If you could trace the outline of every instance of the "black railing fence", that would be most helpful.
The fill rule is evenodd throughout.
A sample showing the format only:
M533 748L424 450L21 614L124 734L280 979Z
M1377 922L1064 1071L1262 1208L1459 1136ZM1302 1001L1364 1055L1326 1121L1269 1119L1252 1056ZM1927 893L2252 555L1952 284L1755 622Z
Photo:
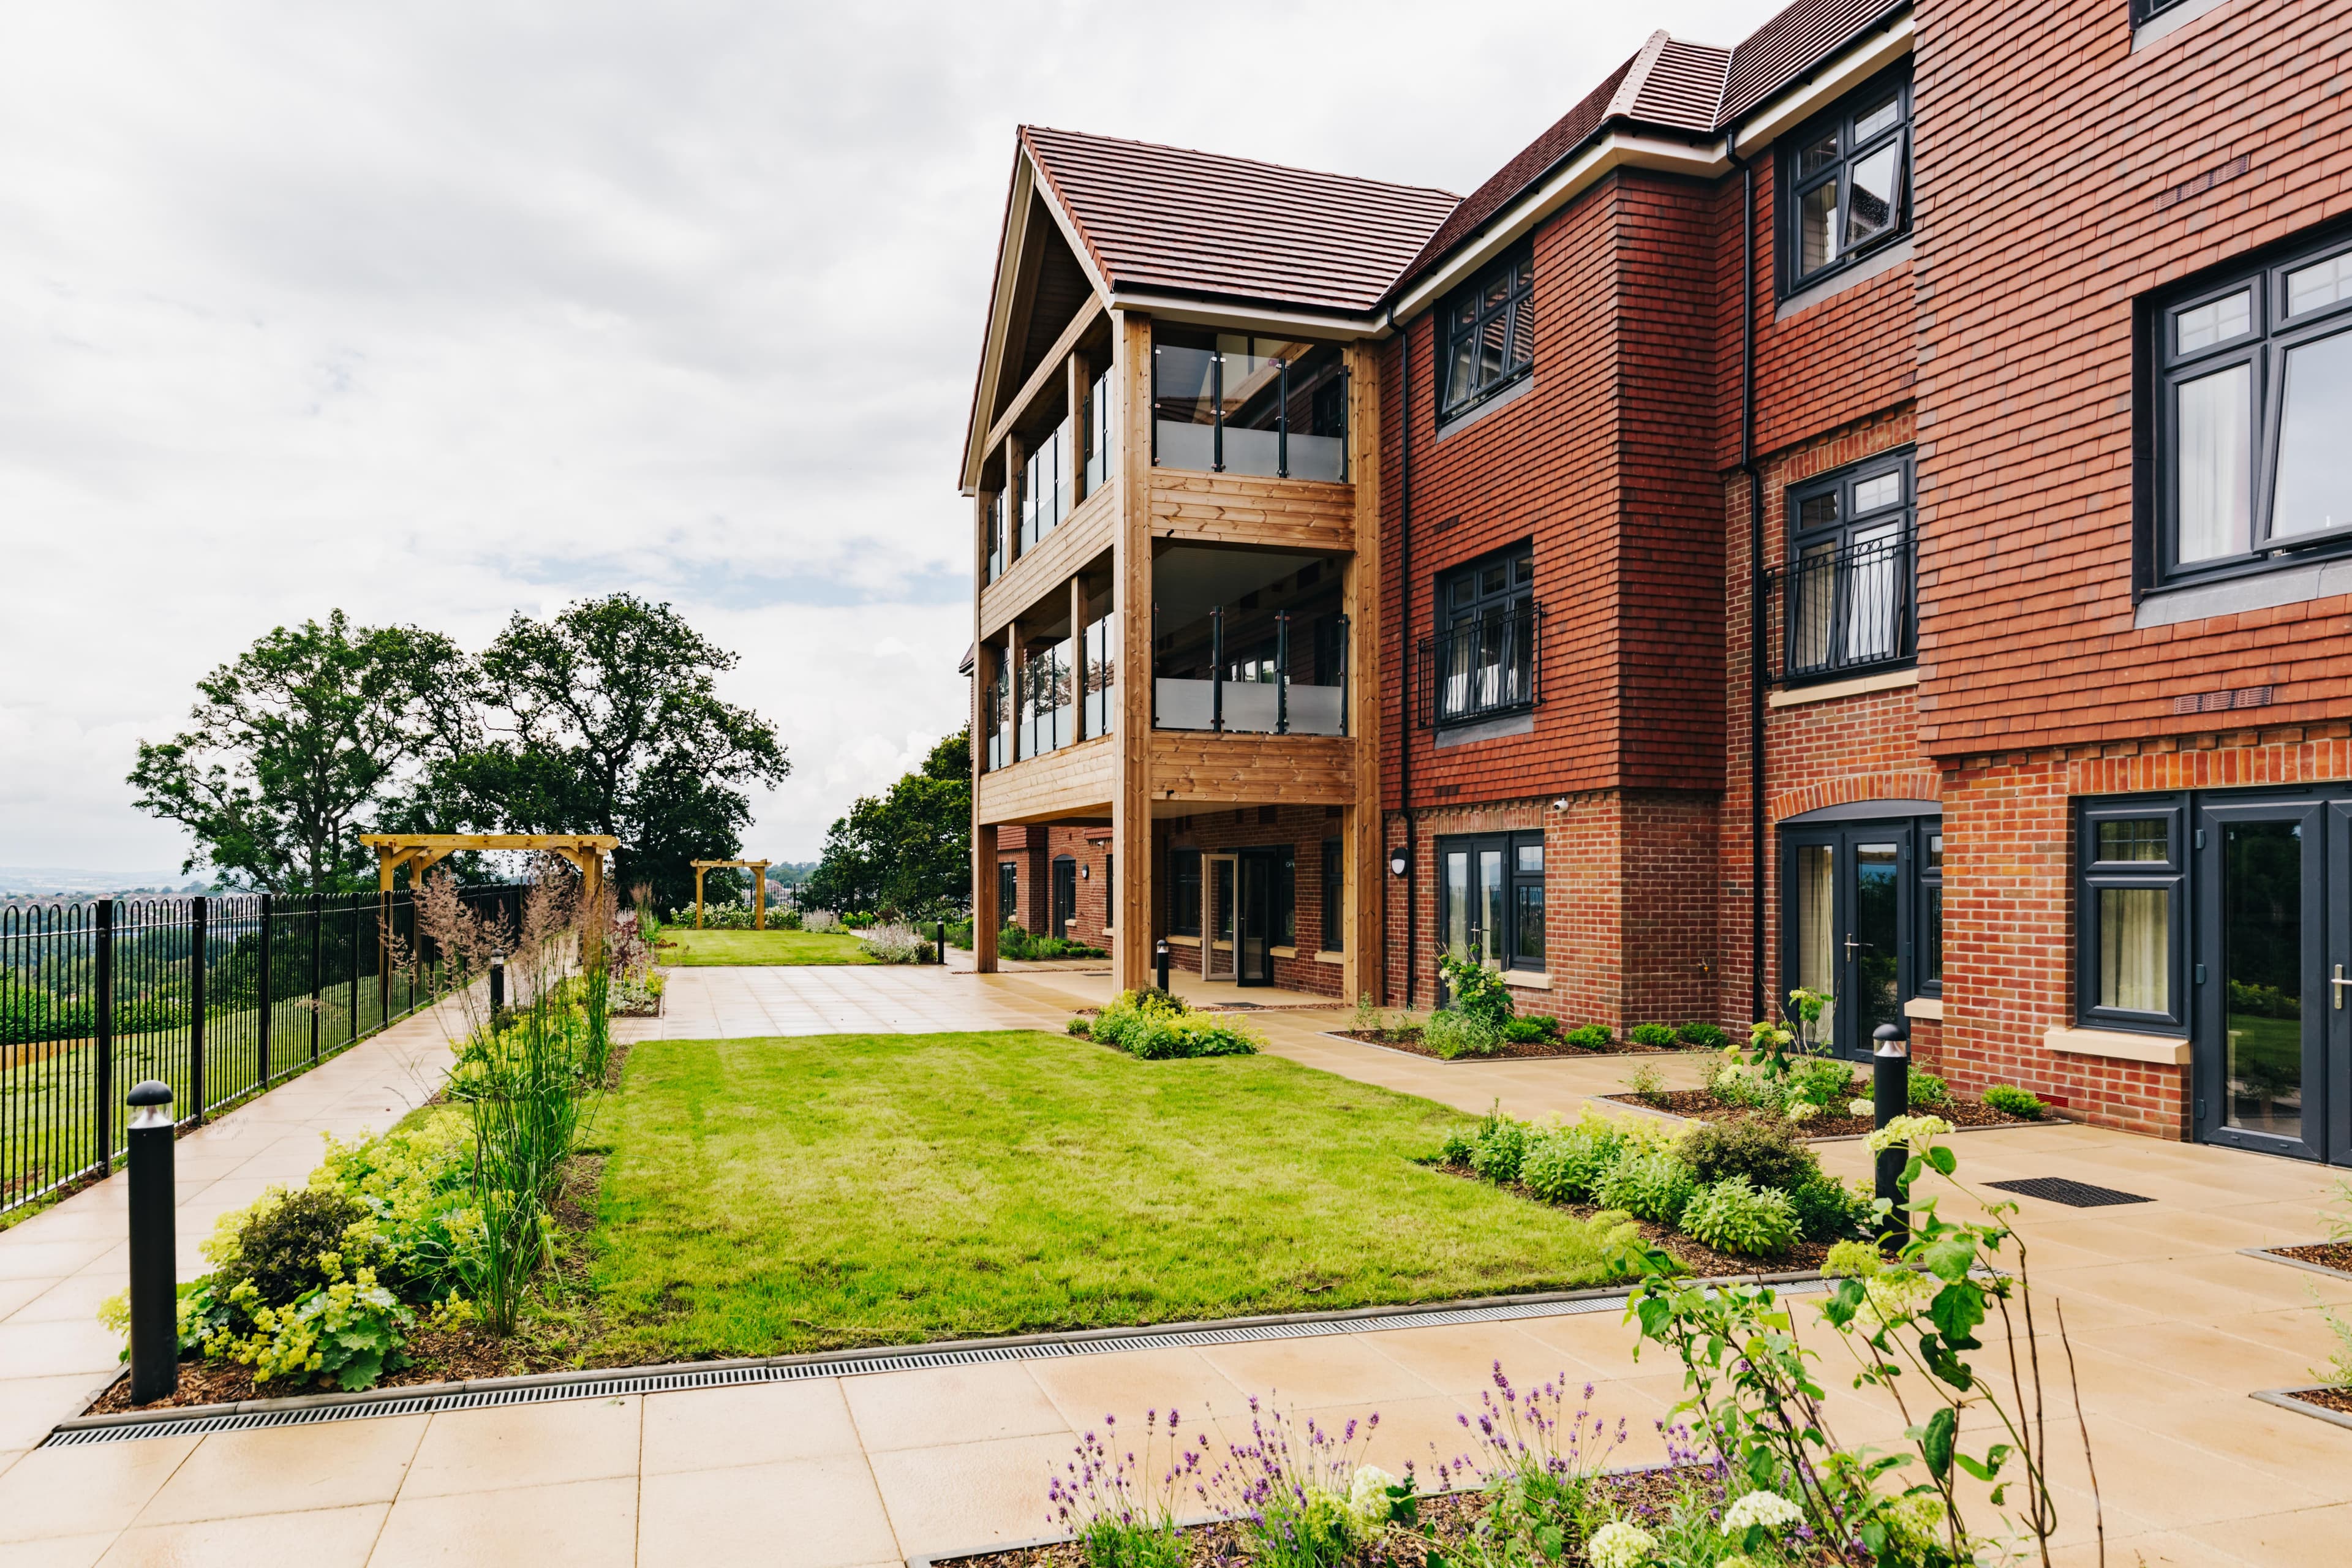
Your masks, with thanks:
M142 1079L169 1082L182 1120L196 1120L296 1074L432 1001L437 972L433 944L418 931L414 895L404 889L387 894L199 896L0 904L0 1213L105 1169L125 1150L124 1092ZM520 921L523 888L506 885L462 889L467 904L511 925Z
M1911 659L1916 654L1914 538L1904 530L1842 545L1828 543L1802 549L1779 574L1783 597L1781 675L1784 679L1806 680Z
M1420 647L1421 727L1444 726L1496 718L1534 708L1541 701L1541 643L1546 610L1539 605L1473 618L1422 641Z

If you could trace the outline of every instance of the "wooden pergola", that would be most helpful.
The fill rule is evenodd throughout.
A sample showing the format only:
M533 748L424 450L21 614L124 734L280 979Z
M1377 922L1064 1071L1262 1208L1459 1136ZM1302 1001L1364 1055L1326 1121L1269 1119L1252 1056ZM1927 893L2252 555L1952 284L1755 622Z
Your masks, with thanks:
M610 835L455 834L362 834L361 841L378 854L380 892L393 891L400 868L407 868L412 889L420 889L426 870L449 856L462 851L518 850L552 854L571 863L582 876L583 909L591 913L583 921L583 964L593 968L602 964L604 935L593 912L601 908L605 855L618 848L619 839Z
M754 931L763 931L766 904L766 870L772 864L771 860L715 859L698 859L690 862L695 873L696 884L695 929L702 930L704 921L704 879L706 871L715 868L752 868L758 873L755 881Z

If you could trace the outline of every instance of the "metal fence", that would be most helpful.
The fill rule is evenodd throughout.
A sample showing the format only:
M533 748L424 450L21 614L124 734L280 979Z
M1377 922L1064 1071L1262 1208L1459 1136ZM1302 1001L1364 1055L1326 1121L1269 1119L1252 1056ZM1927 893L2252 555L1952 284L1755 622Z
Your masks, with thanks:
M158 1078L173 1086L176 1113L192 1121L299 1073L432 1001L435 981L432 944L419 935L413 894L404 889L387 894L200 896L0 905L0 1213L106 1169L126 1148L122 1095L138 1080ZM510 923L519 921L523 888L503 885L461 890L468 906Z

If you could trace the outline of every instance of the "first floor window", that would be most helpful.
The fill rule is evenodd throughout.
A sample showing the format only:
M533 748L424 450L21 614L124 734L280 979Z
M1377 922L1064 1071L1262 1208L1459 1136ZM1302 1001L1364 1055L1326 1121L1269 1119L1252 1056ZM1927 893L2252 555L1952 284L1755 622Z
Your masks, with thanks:
M1790 194L1785 207L1782 292L1791 292L1840 269L1908 229L1907 163L1911 90L1907 77L1880 80L1849 98L1829 115L1794 137L1780 163L1782 189Z
M1202 932L1202 857L1198 849L1179 849L1169 852L1169 890L1167 910L1167 928L1171 935L1201 936Z
M2159 579L2229 569L2315 545L2352 545L2352 450L2340 437L2352 424L2352 234L2337 236L2166 296L2149 314L2157 388L2151 400L2156 453Z
M1914 502L1912 453L1907 447L1800 484L1788 492L1786 507L1790 526L1783 675L1791 679L1823 677L1913 658Z
M2183 813L2179 801L2166 797L2143 804L2099 802L2084 808L2078 836L2081 1014L2086 1022L2140 1028L2177 1027L2186 1023L2179 978L2187 846L2181 843Z
M1322 841L1321 929L1319 939L1321 950L1335 952L1344 951L1344 857L1341 839L1328 838Z
M1532 370L1535 334L1532 250L1524 250L1496 263L1452 295L1439 312L1439 422L1454 417L1526 376Z
M1436 723L1442 725L1475 721L1532 706L1537 697L1538 634L1540 611L1533 597L1533 544L1521 543L1441 574L1436 586L1435 635L1429 645L1428 677Z

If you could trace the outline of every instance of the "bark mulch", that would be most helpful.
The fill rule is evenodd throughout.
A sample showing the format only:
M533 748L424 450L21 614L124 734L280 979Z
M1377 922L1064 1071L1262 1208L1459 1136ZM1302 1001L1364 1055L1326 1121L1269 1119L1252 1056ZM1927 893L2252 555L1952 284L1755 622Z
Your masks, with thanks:
M2352 1274L2352 1243L2329 1242L2323 1243L2267 1248L2273 1255ZM2352 1409L2352 1405L2330 1407Z
M1339 1037L1440 1060L1463 1061L1487 1061L1512 1058L1592 1058L1619 1055L1682 1055L1691 1047L1653 1047L1621 1040L1598 1049L1587 1049L1555 1041L1507 1042L1490 1055L1444 1058L1423 1045L1419 1030L1390 1032L1343 1029L1328 1031Z
M1783 1253L1759 1258L1718 1251L1673 1227L1638 1218L1633 1222L1647 1243L1675 1257L1696 1278L1706 1279L1817 1269L1825 1262L1830 1248L1827 1243L1799 1241ZM1519 1183L1494 1184L1532 1203L1546 1204L1585 1220L1602 1211L1598 1205L1578 1203L1549 1203ZM1485 1182L1475 1173L1458 1166L1439 1165L1432 1167L1467 1181Z
M1601 1098L1689 1118L1726 1122L1749 1121L1774 1121L1781 1120L1767 1112L1723 1104L1707 1089L1677 1089L1657 1091L1645 1097L1627 1092ZM2011 1116L1993 1109L1978 1100L1955 1098L1922 1112L1938 1116L1958 1128L1986 1128L2040 1124L2032 1120ZM1801 1124L1801 1135L1809 1140L1867 1134L1874 1129L1873 1117L1822 1113Z
M1383 1542L1360 1560L1360 1568L1423 1568L1433 1547L1441 1552L1467 1542L1486 1511L1486 1499L1478 1491L1467 1490L1422 1496L1417 1511L1429 1537L1400 1536L1393 1544ZM934 1559L935 1568L1087 1568L1088 1558L1082 1542L1068 1541L953 1558ZM1218 1521L1182 1531L1185 1568L1229 1568L1253 1560L1248 1537L1241 1524ZM1654 1469L1598 1477L1594 1486L1623 1512L1635 1513L1664 1507L1674 1499L1680 1479L1674 1470ZM1570 1546L1553 1568L1584 1568L1588 1562L1579 1544ZM1038 1498L1042 1518L1045 1506L1041 1485Z
M2352 1390L2329 1387L2321 1387L2290 1391L2287 1396L2294 1400L2342 1414L2352 1415Z

